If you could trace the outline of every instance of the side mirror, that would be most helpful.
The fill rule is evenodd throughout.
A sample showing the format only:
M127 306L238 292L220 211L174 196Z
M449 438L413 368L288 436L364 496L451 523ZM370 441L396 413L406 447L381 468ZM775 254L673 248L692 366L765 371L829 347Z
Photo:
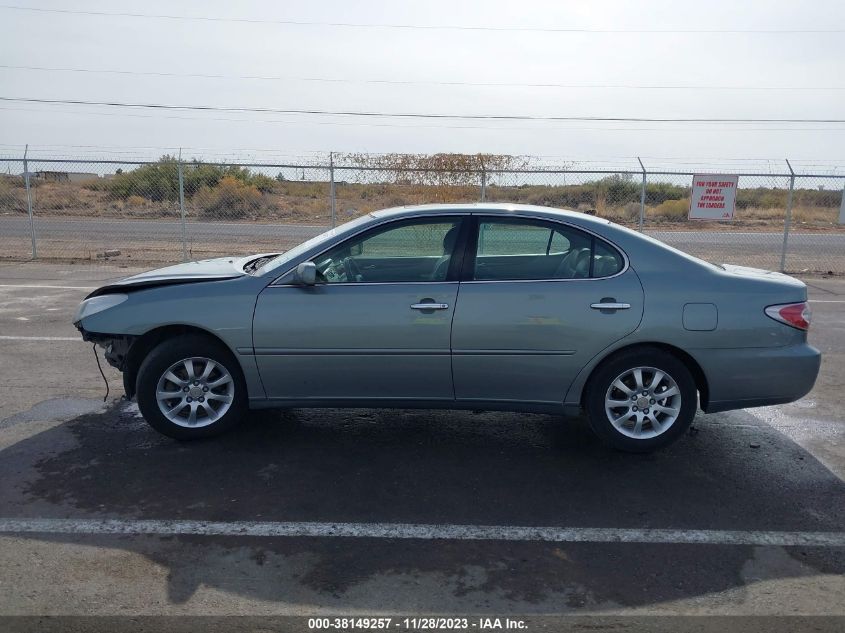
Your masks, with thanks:
M294 283L307 286L313 286L316 282L316 265L312 262L303 262L298 265L295 271L294 278Z

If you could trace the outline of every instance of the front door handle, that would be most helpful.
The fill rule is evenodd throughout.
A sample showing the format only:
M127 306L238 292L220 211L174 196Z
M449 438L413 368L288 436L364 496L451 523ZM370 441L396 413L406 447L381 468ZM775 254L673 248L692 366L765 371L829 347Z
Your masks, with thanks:
M630 309L631 305L629 303L611 302L601 302L599 303L593 303L590 307L597 310L615 310Z
M444 310L449 308L449 304L443 303L426 302L424 303L419 303L411 304L409 308L416 310Z

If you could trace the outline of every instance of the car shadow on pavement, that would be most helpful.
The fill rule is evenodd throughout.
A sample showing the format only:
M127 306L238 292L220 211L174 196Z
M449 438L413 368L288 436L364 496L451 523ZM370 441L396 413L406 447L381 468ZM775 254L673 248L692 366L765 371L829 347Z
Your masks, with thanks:
M750 414L738 412L696 418L699 432L654 455L630 455L609 450L595 441L583 421L550 416L446 411L306 410L255 414L234 433L208 440L182 444L156 434L124 403L101 414L84 415L0 450L0 513L3 517L177 519L212 521L294 521L739 530L840 531L845 523L844 484L804 450ZM59 543L78 543L132 551L168 568L168 599L175 604L189 600L200 584L256 599L306 605L429 611L469 607L480 612L501 610L502 599L529 611L554 612L585 607L644 606L734 589L751 582L845 572L845 556L840 548L564 543L330 538L61 536L30 534L27 538Z

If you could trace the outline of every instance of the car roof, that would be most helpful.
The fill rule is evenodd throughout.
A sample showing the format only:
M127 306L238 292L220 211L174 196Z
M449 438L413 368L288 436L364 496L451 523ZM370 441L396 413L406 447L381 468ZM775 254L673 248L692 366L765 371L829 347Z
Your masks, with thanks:
M574 220L584 223L600 225L610 224L608 220L571 210L532 205L504 203L481 203L451 203L412 205L390 208L372 212L370 216L380 219L408 217L416 216L421 214L430 215L448 214L457 212L468 213L479 213L508 216L521 216L528 215L563 220Z

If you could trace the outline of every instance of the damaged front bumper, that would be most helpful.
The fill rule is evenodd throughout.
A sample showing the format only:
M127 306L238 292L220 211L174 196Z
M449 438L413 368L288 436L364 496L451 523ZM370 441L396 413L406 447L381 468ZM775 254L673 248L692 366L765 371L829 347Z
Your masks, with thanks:
M77 324L76 327L80 332L84 341L93 343L103 348L104 352L104 357L111 366L122 372L126 371L128 354L132 344L137 337L128 335L120 335L89 332Z

